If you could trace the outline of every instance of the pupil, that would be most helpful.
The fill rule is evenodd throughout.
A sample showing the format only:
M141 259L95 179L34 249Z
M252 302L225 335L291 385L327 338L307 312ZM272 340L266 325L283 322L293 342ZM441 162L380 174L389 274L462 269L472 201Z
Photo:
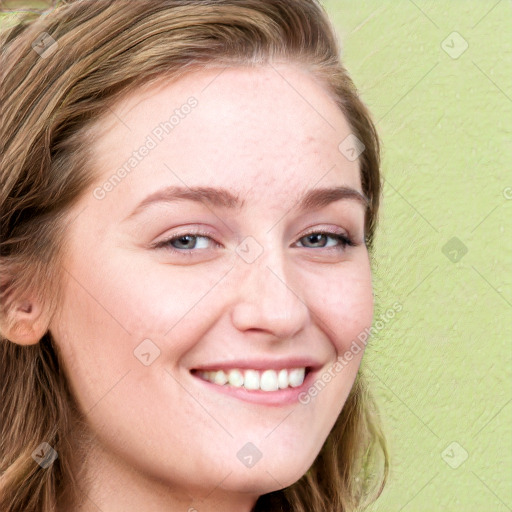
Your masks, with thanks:
M189 235L186 235L179 238L178 241L180 244L187 245L187 243L191 243L190 242L193 237Z
M315 244L319 243L319 238L323 237L325 235L321 234L311 234L313 235L309 235L310 241L311 243Z

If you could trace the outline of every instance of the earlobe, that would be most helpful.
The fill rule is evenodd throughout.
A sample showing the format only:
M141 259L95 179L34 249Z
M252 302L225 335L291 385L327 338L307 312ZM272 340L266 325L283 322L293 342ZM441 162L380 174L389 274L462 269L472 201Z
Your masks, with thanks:
M8 314L10 318L2 327L2 335L10 341L20 345L33 345L39 342L46 332L48 328L48 323L38 304L32 301L25 300L14 306Z

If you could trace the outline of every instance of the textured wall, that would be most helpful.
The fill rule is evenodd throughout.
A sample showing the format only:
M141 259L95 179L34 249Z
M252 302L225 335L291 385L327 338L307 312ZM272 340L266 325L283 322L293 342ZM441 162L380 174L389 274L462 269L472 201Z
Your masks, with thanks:
M384 199L376 253L375 284L378 307L382 314L398 300L404 309L381 328L367 349L365 362L375 387L388 432L392 458L390 483L372 510L397 512L444 511L512 511L512 396L511 373L512 306L512 1L473 1L368 1L324 0L324 5L336 24L343 46L344 60L374 117L383 142Z

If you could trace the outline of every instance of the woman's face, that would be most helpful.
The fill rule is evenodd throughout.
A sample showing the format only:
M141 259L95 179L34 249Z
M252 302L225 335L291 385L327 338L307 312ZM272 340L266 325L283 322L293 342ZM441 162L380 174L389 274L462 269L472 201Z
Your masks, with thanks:
M369 257L364 241L365 206L356 196L362 192L357 159L344 146L351 141L348 123L328 94L311 76L291 65L274 67L210 69L134 92L113 108L97 126L91 165L99 178L76 204L69 217L65 259L64 302L49 327L60 350L72 390L97 439L96 454L88 463L94 470L97 486L122 487L124 496L145 494L153 486L199 497L242 493L245 500L287 486L299 479L314 461L341 410L354 381L363 353L361 349L341 371L331 368L363 330L372 325L373 303ZM346 195L319 190L339 188L354 189ZM349 237L355 245L344 244L343 237ZM331 381L321 380L331 370ZM307 392L317 382L317 392Z

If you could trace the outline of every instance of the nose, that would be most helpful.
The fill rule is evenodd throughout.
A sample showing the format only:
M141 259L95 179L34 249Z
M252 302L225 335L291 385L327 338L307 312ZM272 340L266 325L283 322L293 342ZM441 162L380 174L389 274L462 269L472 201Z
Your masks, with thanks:
M300 295L300 283L288 276L282 251L277 250L265 250L257 260L251 263L243 261L237 261L242 268L236 282L237 290L232 311L232 321L234 326L241 331L253 330L268 333L277 338L284 339L290 339L306 326L309 319L309 309Z

